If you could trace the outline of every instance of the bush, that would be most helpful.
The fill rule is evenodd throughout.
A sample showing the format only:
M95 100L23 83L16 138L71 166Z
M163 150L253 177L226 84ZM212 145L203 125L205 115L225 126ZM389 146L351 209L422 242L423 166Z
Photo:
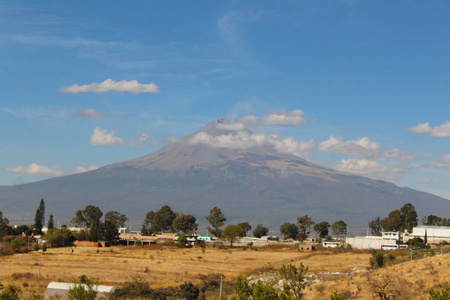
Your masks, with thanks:
M0 294L0 300L19 300L22 292L19 286L12 284L11 284L5 288Z
M371 268L380 268L384 266L385 264L385 257L383 253L380 253L375 250L372 250L372 256L369 261Z
M334 292L330 297L331 300L342 300L344 299L341 293L337 292Z
M420 248L424 248L426 245L423 240L420 237L416 237L408 241L408 245L414 247Z
M177 242L177 247L181 248L185 248L187 243L187 239L186 236L182 234L182 235L179 236Z
M20 252L20 247L25 245L26 244L24 240L19 238L13 238L15 239L11 240L11 245L15 252Z
M73 300L92 300L96 299L98 292L94 286L93 287L92 283L89 282L85 284L77 284L70 288L69 287L68 295L68 299Z
M432 288L428 290L430 300L449 300L450 298L450 290L448 286L446 286L443 290L439 291L434 291L434 289Z
M34 251L39 251L39 249L40 249L38 244L36 243L34 246Z
M47 244L45 242L42 247L42 251L45 252L46 252L47 248Z
M180 285L180 289L181 289L180 295L188 300L193 300L198 299L200 292L198 288L191 283L190 282L188 283L185 282L185 284Z
M131 299L136 298L162 299L166 299L166 296L164 294L158 293L152 290L148 282L144 280L141 276L133 276L131 282L127 282L124 288L116 290L114 293L114 297L121 298Z

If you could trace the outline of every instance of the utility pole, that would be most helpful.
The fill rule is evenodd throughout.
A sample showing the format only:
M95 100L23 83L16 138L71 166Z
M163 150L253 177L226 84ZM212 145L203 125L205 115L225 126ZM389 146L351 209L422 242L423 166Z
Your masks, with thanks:
M222 297L222 288L223 284L222 286L222 280L224 277L221 273L220 278L220 300Z
M39 258L39 265L38 278L40 278L40 274L41 264L41 259L42 255L40 255Z

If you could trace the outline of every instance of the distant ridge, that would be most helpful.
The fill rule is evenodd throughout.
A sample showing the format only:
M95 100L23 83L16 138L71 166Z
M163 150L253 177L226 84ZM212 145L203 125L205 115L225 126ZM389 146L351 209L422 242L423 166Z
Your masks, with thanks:
M195 215L200 223L206 223L205 217L213 206L221 207L229 222L247 221L254 225L262 223L277 231L283 222L295 222L297 217L307 214L315 221L327 221L331 223L342 218L352 228L366 228L369 221L379 216L384 217L389 212L409 202L413 204L420 215L450 216L450 201L433 195L408 188L401 188L391 183L349 174L317 165L291 154L280 154L272 144L259 141L253 132L227 120L220 119L212 122L202 128L178 141L166 146L155 152L142 157L109 165L90 172L49 179L21 185L0 187L0 209L13 223L32 222L39 200L44 197L48 213L53 211L56 221L67 224L77 210L90 204L99 206L103 212L116 210L127 215L131 224L141 224L147 211L157 210L163 205L168 204L175 210ZM236 147L231 143L227 146L220 146L214 142L238 139L255 139L255 145Z

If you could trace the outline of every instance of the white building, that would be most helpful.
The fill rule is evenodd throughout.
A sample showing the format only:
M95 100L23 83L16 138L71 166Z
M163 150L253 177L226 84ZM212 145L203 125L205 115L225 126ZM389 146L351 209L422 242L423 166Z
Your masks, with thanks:
M381 236L369 236L347 237L345 242L350 245L356 249L388 249L399 248L395 245L402 244L403 238L407 237L402 234L398 232L383 232Z
M413 232L410 235L410 239L417 237L419 237L424 240L426 234L427 238L427 242L430 243L440 243L444 241L450 242L450 227L442 226L428 226L422 225L424 226L418 226L413 228Z
M44 296L45 299L54 298L62 298L67 299L68 295L69 289L73 288L77 286L77 284L69 283L56 282L52 282L48 284L47 289ZM104 299L114 292L117 288L113 286L93 285L93 289L98 292L96 299ZM78 284L84 287L87 291L87 286L84 284Z

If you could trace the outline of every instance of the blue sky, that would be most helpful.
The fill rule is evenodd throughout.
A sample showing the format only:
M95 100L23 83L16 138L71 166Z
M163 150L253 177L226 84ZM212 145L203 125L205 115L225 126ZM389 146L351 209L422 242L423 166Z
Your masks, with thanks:
M181 138L215 119L226 118L245 125L272 142L282 151L296 154L317 163L344 171L380 179L436 194L450 199L450 18L450 3L445 1L347 1L129 1L125 2L87 1L24 1L18 2L0 1L0 114L1 136L0 185L14 185L88 170L151 153L176 138Z

